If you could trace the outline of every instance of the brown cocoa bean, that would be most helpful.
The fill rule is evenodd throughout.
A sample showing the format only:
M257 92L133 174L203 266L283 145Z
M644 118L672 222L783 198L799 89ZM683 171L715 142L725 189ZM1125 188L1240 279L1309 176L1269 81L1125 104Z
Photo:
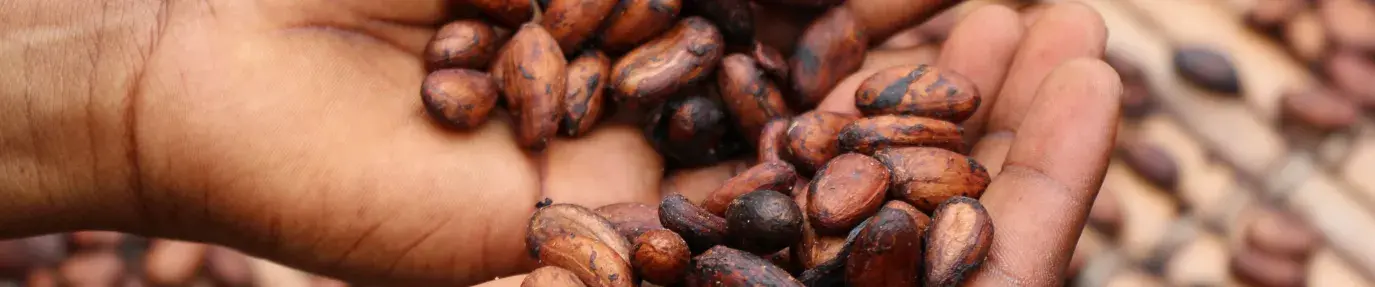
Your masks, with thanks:
M1322 22L1317 13L1310 11L1302 11L1290 19L1284 27L1283 36L1291 53L1308 65L1319 64L1324 57L1329 53L1330 40Z
M953 122L961 122L970 117L977 109L981 101L981 96L971 81L955 72L926 65L892 67L879 71L861 83L856 93L856 107L866 115L900 114L926 117Z
M844 286L846 267L851 250L854 243L859 234L870 223L868 218L853 229L849 233L844 239L835 256L819 264L814 268L804 271L797 279L807 286Z
M1324 0L1319 5L1319 11L1324 21L1325 27L1334 41L1343 45L1366 51L1375 51L1375 3L1361 0Z
M1344 129L1350 127L1359 120L1360 112L1356 104L1346 97L1338 95L1331 91L1321 88L1312 88L1305 90L1291 90L1285 91L1280 100L1281 114L1284 119L1302 124L1320 131L1331 131Z
M835 236L824 236L817 233L812 227L805 211L808 207L809 188L807 184L795 190L793 197L796 204L803 211L802 239L789 249L795 253L791 256L798 262L799 268L806 270L813 269L823 263L831 260L838 256L845 241L845 237Z
M1249 247L1244 247L1232 254L1229 263L1229 268L1232 274L1236 276L1242 282L1252 286L1278 287L1299 286L1305 286L1306 278L1306 269L1301 262L1264 253Z
M858 70L863 62L869 39L853 13L845 6L836 6L811 23L799 39L796 49L790 60L791 87L797 98L790 99L795 108L808 109L814 107L845 77Z
M642 44L669 29L678 17L682 7L682 0L621 0L615 6L609 16L605 21L601 36L602 48L612 51L625 51Z
M661 224L658 215L658 206L635 202L626 202L607 205L595 209L594 212L608 221L616 231L630 242L643 233L653 230L661 230L665 229Z
M541 18L541 24L552 36L558 43L563 53L570 54L596 32L603 20L607 18L618 1L614 0L550 0L546 7L545 13Z
M799 287L804 286L784 270L759 257L743 251L733 249L723 246L716 246L694 258L694 264L686 279L686 286L693 287L718 286L792 286Z
M1161 147L1151 142L1140 139L1131 139L1118 145L1119 153L1123 162L1150 183L1168 192L1174 191L1178 181L1178 166L1173 156Z
M730 157L738 147L724 147L733 143L727 140L729 130L725 111L720 104L708 95L703 95L695 89L675 97L661 107L661 111L650 118L653 124L646 133L651 144L664 155L669 166L680 168L698 167L713 164Z
M1284 25L1297 14L1307 9L1305 0L1263 0L1259 1L1255 1L1254 5L1246 13L1245 20L1247 24L1261 31L1272 31Z
M498 23L505 26L512 27L518 27L533 17L533 1L529 0L472 0L466 2L479 9Z
M544 266L536 269L528 274L522 282L520 287L580 287L585 286L579 278L572 272L562 268L553 266Z
M627 259L619 256L604 256L618 252L596 238L570 234L551 238L543 243L539 248L538 258L541 266L553 266L562 268L575 274L583 283L590 287L606 287L615 286L620 287L635 286L635 278Z
M602 118L605 86L609 77L610 59L604 54L599 51L587 51L578 56L567 68L568 73L567 78L566 91L564 95L565 109L563 116L561 129L564 134L571 137L577 137L587 133Z
M659 216L663 226L677 233L685 239L693 253L699 253L724 242L727 234L727 224L725 219L691 203L683 194L672 194L664 198L659 207Z
M758 158L758 162L781 161L785 160L786 146L786 133L791 121L789 118L776 118L765 124L761 131L759 139L757 142L758 150L757 154Z
M873 215L879 210L883 203L889 183L890 172L877 160L863 154L849 153L838 156L828 162L816 175L811 183L807 210L808 220L814 229L823 234L843 234L849 231L860 222Z
M676 233L666 230L653 230L643 234L636 238L632 263L639 275L646 281L663 286L672 286L680 281L686 273L692 256L685 240Z
M963 0L927 0L897 3L887 0L852 0L844 2L844 6L850 9L863 27L863 31L870 40L877 44L891 36L902 29L915 26L930 19L938 13L965 1Z
M802 175L809 176L832 158L839 155L841 151L838 141L838 136L843 127L856 120L856 116L823 111L812 111L797 116L792 120L787 132L787 143L789 159L797 168Z
M918 229L924 232L931 225L931 219L929 216L913 206L904 202L897 200L889 200L884 206L884 208L892 208L903 212L912 218ZM901 203L903 204L896 204Z
M762 70L773 80L779 82L785 82L789 79L788 74L789 70L787 60L781 52L773 47L763 43L756 41L751 52L751 56L757 63Z
M673 28L657 38L636 48L623 56L613 65L610 88L615 92L616 101L633 109L640 106L649 107L657 105L681 88L707 78L719 62L724 52L722 35L711 23L700 17L689 17L678 22Z
M926 286L957 286L972 272L977 269L987 256L993 239L994 227L984 207L975 199L958 196L945 201L935 212L932 225L927 231L925 261L925 274Z
M431 70L455 68L478 69L485 69L503 42L491 25L481 21L473 20L458 20L445 25L437 31L433 39L425 49L425 58L428 65Z
M428 114L447 127L459 130L469 130L479 127L487 121L489 113L496 105L498 96L496 88L492 80L486 73L465 69L446 69L432 72L427 76L422 85L422 100Z
M786 193L791 193L797 177L793 167L787 163L776 161L770 161L760 163L733 177L710 194L702 204L704 209L715 215L724 215L732 202L742 195L758 190L771 190Z
M1333 54L1327 60L1325 70L1332 84L1366 109L1375 109L1375 85L1371 85L1371 79L1375 79L1375 61L1365 56L1359 52L1347 49Z
M733 45L747 45L754 41L754 22L750 5L750 1L728 0L694 0L689 2L692 14L699 15L710 21L721 30L726 43Z
M1088 224L1109 237L1114 238L1120 232L1124 217L1121 203L1114 191L1105 188L1099 190L1091 208L1088 218Z
M799 241L801 236L802 212L792 199L785 195L776 191L768 190L758 190L739 196L728 206L725 216L727 222L728 246L759 255L766 255L775 253Z
M882 115L868 118L862 118L853 122L842 129L839 135L839 143L843 151L849 151L872 155L878 150L890 147L917 146L937 147L957 152L964 151L962 127L953 123L924 117L897 115Z
M916 209L900 201L891 201L870 219L870 223L859 233L850 249L845 269L846 283L851 286L917 286L923 260L921 240L925 231L903 207L890 207L896 205L903 206L914 213Z
M1209 47L1199 46L1184 46L1176 48L1173 55L1173 63L1176 72L1186 80L1205 89L1220 93L1233 94L1240 92L1240 85L1237 73L1231 59L1221 52Z
M722 60L717 83L725 106L736 120L740 130L751 143L757 143L763 127L771 119L791 117L793 113L787 106L780 90L761 72L753 58L742 54L733 54L726 57ZM733 1L731 0L716 0L720 1Z
M927 213L934 211L938 205L950 198L958 196L978 199L992 180L984 167L972 158L940 148L918 147L885 148L875 153L874 157L892 172L889 187L893 197L902 200Z
M1321 241L1320 235L1314 230L1310 228L1306 222L1290 213L1271 210L1267 210L1251 220L1245 230L1245 239L1248 245L1261 252L1298 261L1305 261Z
M614 229L609 221L584 207L572 204L553 204L537 210L531 217L527 233L526 242L528 250L532 256L537 256L551 239L565 237L578 237L591 238L602 243L621 257L623 261L628 262L630 258L630 242Z
M564 94L566 90L566 70L567 62L553 37L540 26L535 24L524 24L501 50L494 65L492 73L507 100L508 109L517 117L517 141L522 147L532 150L541 150L546 147L548 140L555 135L559 127L560 114L564 109Z

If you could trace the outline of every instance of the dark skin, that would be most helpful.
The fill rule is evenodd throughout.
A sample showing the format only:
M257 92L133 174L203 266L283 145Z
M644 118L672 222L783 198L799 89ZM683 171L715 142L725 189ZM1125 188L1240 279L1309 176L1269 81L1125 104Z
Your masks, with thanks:
M522 251L524 224L539 198L595 206L624 201L657 202L663 165L634 127L607 123L582 139L556 141L542 154L528 154L516 146L507 115L500 115L476 132L458 133L443 129L425 115L417 94L424 72L420 52L449 8L439 0L156 1L0 0L0 30L12 40L0 45L0 211L0 238L85 229L100 229L221 244L305 270L355 281L402 285L468 285L532 270L534 264ZM972 154L997 176L982 199L997 226L992 254L973 280L980 285L1057 286L1102 179L1115 132L1120 85L1116 74L1100 61L1107 36L1100 17L1084 5L1063 4L1046 11L1031 27L1024 27L1015 13L1005 8L980 8L955 27L936 65L968 75L984 95L984 104L965 128L975 143ZM853 113L853 90L866 73L861 71L832 93L821 109ZM679 191L700 197L710 189ZM519 276L494 283L518 284Z

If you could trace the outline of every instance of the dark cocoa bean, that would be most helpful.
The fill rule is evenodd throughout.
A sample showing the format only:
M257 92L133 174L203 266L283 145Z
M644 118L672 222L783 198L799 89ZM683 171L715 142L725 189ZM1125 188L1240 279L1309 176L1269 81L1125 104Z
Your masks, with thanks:
M1130 139L1118 145L1119 154L1124 163L1153 185L1168 192L1174 192L1177 185L1179 169L1174 157L1168 151L1153 143L1142 139Z
M602 48L612 51L626 51L648 41L671 27L677 19L682 8L682 0L620 0L604 23L604 27L601 33Z
M736 120L740 130L751 143L757 143L764 124L773 119L790 117L794 114L788 107L779 89L774 85L772 81L765 77L752 58L742 54L733 54L726 57L722 60L717 83L725 106ZM719 1L734 1L732 0L715 0Z
M897 115L883 115L867 118L861 118L844 127L839 134L839 143L842 150L856 152L868 155L872 155L878 150L890 147L917 146L937 147L957 152L964 151L963 134L963 128L953 123L924 117Z
M961 122L970 117L977 109L981 101L981 97L975 86L967 78L952 71L945 70L926 65L892 67L879 71L862 82L856 93L856 107L866 115L900 114L926 117L953 122Z
M665 229L660 222L658 215L658 207L655 205L651 205L635 202L626 202L607 205L595 209L594 212L606 219L618 233L625 237L627 241L633 242L635 238L644 233L653 230L661 230Z
M588 51L580 55L566 67L568 71L566 89L564 96L565 108L562 121L562 133L568 136L577 137L586 134L602 118L605 86L609 77L610 61L604 54L598 51Z
M693 14L702 16L720 28L726 42L732 45L747 45L754 41L754 22L750 5L750 1L732 0L693 0L688 2Z
M492 73L507 100L507 105L513 115L517 115L517 141L522 147L532 150L541 150L545 148L549 139L553 137L559 128L559 121L564 110L564 95L566 91L566 72L567 62L554 39L541 26L534 24L524 24L501 50L494 65Z
M437 31L433 39L425 49L425 58L429 68L433 70L455 68L478 69L485 69L502 44L502 40L490 25L482 21L470 20L459 20L447 24Z
M1199 46L1184 46L1176 48L1173 55L1173 62L1176 72L1186 80L1205 89L1226 94L1235 94L1241 91L1238 75L1234 65L1229 57L1221 52L1209 47Z
M650 118L654 124L647 133L650 141L667 159L667 164L674 167L685 168L704 166L716 163L733 155L730 150L723 150L729 130L725 111L720 104L695 88L672 99L662 107L660 112Z
M903 206L914 213L916 209L900 201L891 201L870 219L870 223L859 233L850 249L845 269L846 283L852 286L918 286L923 260L923 248L921 242L925 231L908 212L901 207L890 207L896 205Z
M693 287L718 286L792 286L799 287L804 286L784 270L759 257L743 251L733 249L723 246L717 246L695 257L693 267L687 277L686 286Z
M684 238L693 252L698 253L706 250L724 242L727 234L727 224L725 219L691 203L686 197L680 194L674 194L665 197L659 206L659 214L662 225L668 229L674 231Z
M762 130L757 144L758 148L757 155L758 162L780 161L784 161L787 150L786 145L786 138L787 130L791 122L790 118L776 118L765 124Z
M541 17L541 24L559 44L564 54L571 54L585 41L592 36L617 4L618 0L551 0L546 6L545 14Z
M801 236L801 226L803 222L802 212L791 198L779 192L770 190L758 190L738 197L728 206L725 217L728 225L728 246L759 255L765 255L772 254L799 241Z
M1280 100L1281 114L1283 118L1320 131L1331 131L1344 129L1350 127L1358 121L1360 116L1358 105L1345 96L1341 96L1323 88L1311 88L1306 90L1291 90L1285 91Z
M486 122L491 111L496 105L498 96L496 88L492 80L486 73L465 69L446 69L433 72L427 76L422 85L422 99L427 112L445 126L459 130L469 130L477 128Z
M987 256L993 239L994 227L984 207L975 199L960 196L949 199L936 210L931 227L927 230L925 261L925 276L926 286L956 286L962 283L966 276L978 268Z
M537 256L542 248L552 239L564 237L580 237L591 238L604 244L622 258L625 262L629 262L630 256L630 242L614 229L609 221L592 211L582 206L571 204L554 204L538 209L531 217L527 232L526 243L527 249L532 256Z
M632 109L639 107L651 107L657 105L681 88L707 78L719 62L724 52L722 34L710 23L701 17L690 17L682 20L670 30L657 38L634 49L618 60L612 69L611 86L617 101Z
M663 286L672 286L680 281L687 272L692 255L685 240L676 233L666 230L653 230L645 233L636 238L633 256L631 262L641 278L652 283Z
M839 155L841 151L838 141L838 136L843 127L856 120L856 116L823 111L812 111L796 116L792 121L787 132L787 143L789 159L803 176L809 176L832 158Z
M570 271L559 267L551 266L547 266L538 268L528 274L522 282L521 287L581 287L585 286L577 276L577 275Z
M807 209L808 219L813 228L822 234L843 234L850 231L855 225L876 213L882 205L888 188L890 173L877 159L853 152L838 156L829 162L816 175L811 183Z
M893 197L902 200L927 213L934 211L938 205L950 198L958 196L976 198L980 197L985 189L991 181L989 174L983 166L970 157L939 148L919 147L886 148L875 153L874 157L892 172L889 189Z
M791 87L797 97L790 99L795 108L808 109L814 107L845 77L858 70L863 62L869 39L855 15L845 6L836 6L811 23L800 38L797 47L790 60Z
M844 6L849 8L863 27L868 38L876 44L880 43L902 29L912 27L927 21L938 13L965 1L963 0L928 0L904 2L896 2L888 0L851 0L845 2Z
M730 204L742 195L759 190L771 190L786 193L791 193L797 177L793 167L787 163L776 161L770 161L760 163L733 177L710 194L703 203L703 208L713 214L724 215Z

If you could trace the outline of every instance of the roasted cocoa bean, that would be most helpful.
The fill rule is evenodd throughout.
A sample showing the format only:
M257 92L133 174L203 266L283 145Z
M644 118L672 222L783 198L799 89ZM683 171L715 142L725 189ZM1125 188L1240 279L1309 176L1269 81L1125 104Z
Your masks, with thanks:
M870 223L859 233L850 249L845 269L846 283L851 286L918 286L923 259L923 248L921 242L925 231L908 212L916 212L915 208L900 201L891 201L870 219Z
M682 93L663 105L660 112L650 118L653 124L646 133L650 141L665 157L669 166L681 168L689 168L710 165L725 159L734 154L735 147L725 148L723 146L731 143L726 140L729 129L725 110L713 99L699 90L695 89Z
M564 96L565 108L562 121L562 133L568 136L577 137L587 133L600 119L603 112L604 88L609 77L610 59L599 51L586 51L567 66L568 71L566 89Z
M984 207L975 199L959 196L946 200L935 212L932 225L927 231L925 261L925 276L926 286L956 286L962 283L966 276L978 268L987 256L993 239L994 227Z
M790 194L797 178L796 172L792 166L786 163L777 161L770 161L760 163L733 177L710 194L703 203L703 208L713 214L724 215L732 202L742 195L758 190L771 190Z
M1209 47L1199 46L1185 46L1176 48L1173 55L1173 63L1176 72L1186 80L1205 89L1220 93L1233 94L1240 92L1239 78L1231 59L1221 52Z
M1247 244L1260 252L1304 262L1320 244L1321 238L1317 231L1313 230L1306 222L1292 214L1273 210L1267 210L1262 212L1248 223L1245 228L1245 239Z
M682 7L682 0L620 0L604 23L604 27L601 33L601 47L610 51L626 51L648 41L671 27L677 19Z
M693 253L699 253L724 242L727 234L727 224L725 219L691 203L686 197L680 194L674 194L665 197L659 206L659 214L662 225L668 229L677 233L685 239Z
M959 152L964 150L962 127L953 123L924 117L897 115L883 115L867 118L862 118L853 122L842 129L839 135L839 143L842 150L871 155L878 150L890 147L915 146L924 146L941 148L953 151Z
M1306 90L1291 90L1285 91L1280 100L1281 114L1284 119L1321 131L1331 131L1344 129L1354 124L1360 118L1360 111L1356 104L1346 97L1338 95L1331 91L1321 88L1311 88Z
M1319 11L1324 21L1325 26L1335 42L1361 50L1370 51L1375 51L1375 3L1361 0L1324 0L1319 5Z
M934 211L939 204L956 195L978 199L991 181L989 174L984 167L972 158L939 148L919 147L886 148L875 153L874 157L892 172L889 189L893 197L902 200L927 213Z
M433 39L425 49L425 58L429 68L433 70L455 68L478 69L485 69L502 44L502 39L497 34L491 25L481 21L471 20L459 20L447 24L437 31Z
M1121 203L1114 191L1105 188L1100 189L1091 208L1088 218L1088 224L1110 238L1115 238L1120 231L1124 218Z
M796 108L807 109L814 107L845 77L858 70L863 62L869 39L855 15L845 6L836 6L811 23L800 38L797 47L790 60L791 86L796 98L789 99Z
M856 107L866 115L900 114L919 116L954 122L961 122L970 117L977 109L981 101L981 96L971 81L955 72L926 65L892 67L879 71L861 83L856 93Z
M767 122L776 118L792 117L793 113L788 107L779 89L761 72L753 58L742 54L733 54L726 57L722 60L717 83L725 106L736 120L740 130L751 143L757 143L763 127ZM734 1L732 0L713 0L717 1Z
M795 117L788 128L787 135L787 143L789 159L797 168L802 175L809 176L832 158L839 155L841 151L838 141L838 136L843 127L856 120L856 116L823 111L811 111Z
M427 76L422 85L422 99L427 112L445 126L459 130L470 130L478 127L485 123L491 110L496 106L498 96L497 90L490 77L485 73L478 71L463 69L446 69L433 72Z
M848 153L836 157L825 165L816 175L811 183L807 209L808 219L813 228L822 234L843 234L849 231L860 222L875 214L883 204L888 188L890 173L878 160L863 154Z
M636 280L628 260L620 256L604 256L618 252L596 238L570 234L550 238L539 247L538 259L541 266L552 266L559 267L572 272L585 284L590 287L608 287L612 286L621 287L635 286Z
M710 23L701 17L690 17L682 20L670 30L657 38L632 50L617 61L612 69L611 86L617 101L632 109L642 106L651 107L657 105L681 88L707 78L719 62L724 52L722 34Z
M1291 53L1308 65L1320 64L1322 60L1330 51L1330 40L1322 22L1317 13L1310 11L1303 11L1293 17L1284 25L1283 36Z
M634 253L632 257L632 264L642 279L663 286L672 286L680 281L686 273L692 256L685 240L676 233L666 230L652 230L641 235L635 239Z
M852 0L844 2L844 6L850 9L863 27L868 38L876 44L880 43L902 29L915 26L930 19L938 13L965 1L963 0L927 0L897 3L886 0Z
M758 65L769 77L773 81L786 83L788 80L789 69L787 61L783 54L773 47L761 42L756 41L753 46L751 53L752 58L756 61Z
M552 266L547 266L538 268L528 274L522 282L521 287L579 287L586 286L574 273L563 268Z
M630 242L614 229L609 221L586 208L578 205L561 203L551 205L538 209L531 217L527 233L526 244L531 256L537 256L551 239L565 237L577 237L590 238L602 243L619 255L624 262L629 262L630 256Z
M758 148L757 150L758 162L781 161L785 161L786 145L786 133L791 121L789 118L776 118L765 124L762 130L757 144Z
M694 258L694 264L686 280L686 286L693 287L718 286L791 286L799 287L804 286L784 270L759 257L743 251L733 249L723 246L716 246Z
M541 26L534 24L524 24L501 50L494 65L492 73L507 100L507 106L518 119L517 132L517 141L522 147L532 150L543 150L548 141L557 132L564 107L564 96L566 89L566 70L567 62L554 39Z
M1174 158L1168 151L1153 143L1142 139L1130 139L1118 145L1118 151L1123 162L1150 183L1168 192L1173 192L1178 182L1179 172L1178 166Z
M651 205L635 202L626 202L607 205L595 209L594 212L606 219L618 233L622 235L629 242L633 242L635 238L644 233L653 230L661 230L665 229L661 224L658 215L658 207L655 205Z
M1347 49L1333 54L1327 60L1325 70L1332 84L1366 109L1375 109L1375 84L1371 84L1371 79L1375 79L1375 61L1357 51Z
M766 255L775 253L799 241L801 236L801 227L803 220L802 212L791 198L779 192L770 190L759 190L739 196L729 205L725 214L728 228L728 246L759 255Z
M1229 262L1230 272L1242 282L1252 286L1278 287L1299 286L1305 286L1306 278L1306 269L1303 262L1264 253L1253 248L1243 247L1238 251L1234 252Z
M728 0L694 0L688 2L691 13L704 17L718 27L724 35L725 42L732 45L747 45L754 41L754 22L750 5L750 1Z
M519 27L533 16L533 1L529 0L472 0L466 2L479 9L494 20L502 25L509 27Z
M551 0L546 6L545 14L541 17L541 24L552 36L558 43L564 54L571 54L598 29L603 20L607 18L618 1L614 0Z

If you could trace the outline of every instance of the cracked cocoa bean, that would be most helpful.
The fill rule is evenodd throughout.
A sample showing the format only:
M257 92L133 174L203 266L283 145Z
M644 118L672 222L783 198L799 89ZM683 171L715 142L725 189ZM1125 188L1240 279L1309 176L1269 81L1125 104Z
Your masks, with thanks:
M567 68L567 78L566 91L564 95L565 109L561 123L563 134L572 137L577 137L588 133L591 129L600 119L603 113L604 93L604 88L609 77L610 59L599 51L587 51L578 56Z
M861 154L847 153L831 160L817 173L810 185L807 212L808 221L820 234L843 234L849 231L859 223L877 212L883 203L888 188L890 173L877 159Z
M666 230L653 230L644 233L635 239L634 253L632 257L632 264L641 278L652 283L663 286L672 286L680 281L686 273L692 256L685 240L676 233Z
M924 117L896 115L884 115L867 118L861 118L844 127L839 134L839 143L842 151L849 151L872 155L878 150L890 147L917 146L935 147L957 152L964 151L962 127L953 123Z
M727 222L728 246L759 255L766 255L775 253L799 241L801 236L802 212L792 199L786 195L773 190L758 190L743 195L737 198L728 206L725 216Z
M618 102L632 109L639 107L654 107L682 88L707 78L719 62L724 52L722 35L711 23L700 17L689 17L678 22L673 28L657 38L636 48L623 56L613 66L610 86Z
M981 102L981 97L973 83L963 76L955 72L925 65L886 68L874 74L861 83L856 93L856 107L866 115L898 114L920 116L958 123L968 119L977 109Z
M859 232L848 254L845 270L846 283L852 286L918 286L923 260L923 250L922 241L924 229L909 212L916 212L915 208L900 201L891 201L869 220L872 222Z
M590 238L602 243L619 255L624 262L630 262L630 242L615 230L609 221L584 207L572 204L554 204L538 209L531 217L527 232L526 243L528 250L532 256L537 256L550 240L563 237L575 237Z
M662 201L659 208L659 216L663 226L679 234L688 244L693 253L698 253L725 242L727 231L727 224L725 219L691 203L683 194L674 194L665 197Z
M741 54L732 54L722 60L717 82L723 101L738 125L739 129L750 143L757 143L763 127L767 122L776 118L792 117L793 113L787 106L780 90L762 72L751 57Z
M796 109L809 109L816 106L841 80L859 69L863 61L869 40L855 16L846 6L835 6L811 23L799 39L797 46L789 62L792 88L796 96L790 100Z
M433 39L425 49L425 58L429 68L433 70L455 68L478 69L485 69L503 42L491 25L481 21L471 20L459 20L447 24L437 31Z
M686 286L694 287L717 286L792 286L799 287L804 286L784 270L759 257L743 251L733 249L723 246L716 246L694 258L694 264L686 279Z
M832 158L839 155L841 151L838 141L838 135L843 127L856 120L856 116L823 111L812 111L796 116L792 121L787 132L787 143L789 159L802 175L809 176Z
M635 202L626 202L607 205L595 209L594 212L606 219L618 233L625 237L627 241L632 242L640 235L651 230L661 230L665 229L661 224L658 215L658 206Z
M926 286L958 286L972 272L978 269L987 256L993 239L994 227L984 207L975 199L959 196L946 200L935 212L932 224L927 232L924 274Z
M950 198L957 196L979 198L991 181L989 174L983 166L970 157L943 149L926 147L901 147L884 149L875 153L874 157L891 171L889 189L893 197L902 200L927 213L934 211L938 205Z
M724 215L731 204L739 197L745 194L759 190L771 190L786 193L791 193L797 177L794 167L784 162L774 161L762 162L731 178L707 196L701 207L715 215Z
M543 150L559 128L559 121L564 108L564 96L566 89L566 72L567 62L554 39L544 28L535 24L524 24L501 50L493 64L492 73L507 100L507 107L517 118L517 142L524 148L531 150Z
M426 77L422 85L422 100L427 112L445 126L459 130L469 130L477 128L486 122L491 111L496 105L498 96L496 88L492 80L486 73L465 69L447 69L433 72Z
M620 0L606 20L601 35L602 48L617 52L629 50L651 39L669 29L677 19L682 8L682 0Z

